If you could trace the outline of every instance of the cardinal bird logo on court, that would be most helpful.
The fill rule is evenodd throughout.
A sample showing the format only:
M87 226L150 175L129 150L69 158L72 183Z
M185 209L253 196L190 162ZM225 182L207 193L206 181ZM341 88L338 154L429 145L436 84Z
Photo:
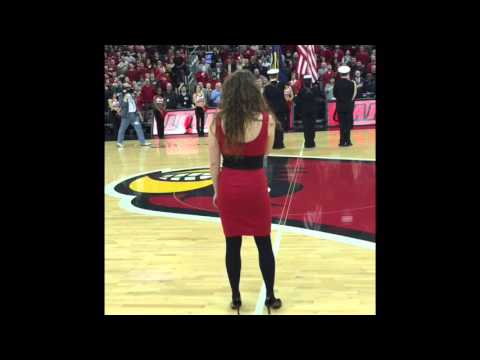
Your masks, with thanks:
M279 224L333 233L371 241L375 240L375 163L371 161L338 161L289 157L269 157L266 172L268 180L272 211L272 224ZM219 218L219 213L212 203L214 193L212 179L207 167L176 170L157 171L132 177L110 185L110 195L128 199L128 205L147 214L180 214Z

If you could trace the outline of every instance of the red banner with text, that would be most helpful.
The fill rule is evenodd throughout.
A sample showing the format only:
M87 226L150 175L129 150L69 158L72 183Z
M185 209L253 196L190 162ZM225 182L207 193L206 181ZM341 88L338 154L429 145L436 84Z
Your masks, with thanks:
M165 135L184 134L194 134L198 133L196 126L196 117L195 112L192 108L192 110L184 110L168 111L165 115L164 121L165 125L164 130ZM205 127L204 132L208 134L208 129L210 124L218 110L217 108L213 108L207 110L205 114ZM153 135L157 135L156 119L154 119L153 130Z
M354 120L354 126L369 125L376 125L376 100L357 100L355 104L353 116ZM335 121L334 116L336 105L336 101L328 102L328 127L339 127L339 122L338 115Z

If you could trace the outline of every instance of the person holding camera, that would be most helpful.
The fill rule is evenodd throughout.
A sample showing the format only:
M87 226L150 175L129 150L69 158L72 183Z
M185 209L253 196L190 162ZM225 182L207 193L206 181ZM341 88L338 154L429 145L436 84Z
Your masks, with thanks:
M123 148L123 142L126 129L131 125L134 127L135 131L140 142L141 146L150 146L152 143L146 142L143 131L140 121L141 120L141 116L137 108L137 105L133 93L134 91L129 84L124 84L124 94L120 104L121 108L121 122L120 127L117 138L117 145L119 148Z

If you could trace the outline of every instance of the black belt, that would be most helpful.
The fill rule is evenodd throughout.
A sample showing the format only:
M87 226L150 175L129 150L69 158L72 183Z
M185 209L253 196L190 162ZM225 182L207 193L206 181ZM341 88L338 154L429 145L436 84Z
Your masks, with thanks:
M227 156L223 156L223 167L235 169L259 169L263 168L263 162L264 156L245 156L241 157Z

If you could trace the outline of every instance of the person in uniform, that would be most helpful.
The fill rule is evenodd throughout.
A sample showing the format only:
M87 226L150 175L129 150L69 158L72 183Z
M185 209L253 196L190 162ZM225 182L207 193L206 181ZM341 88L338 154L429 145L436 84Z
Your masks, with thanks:
M275 132L275 138L273 146L273 149L281 149L285 147L283 139L284 135L284 129L288 129L288 105L284 96L284 88L283 84L279 84L278 77L279 69L270 69L267 73L271 81L265 87L263 91L263 95L268 105L278 120Z
M336 114L338 115L340 123L340 139L339 146L343 147L352 145L350 138L350 132L353 126L353 122L354 100L356 96L357 90L355 82L349 79L350 70L350 66L343 65L338 68L338 72L340 73L340 78L335 83L333 90L334 97L336 98Z
M317 109L316 95L317 95L312 87L312 75L304 75L304 85L295 99L295 103L297 107L299 116L302 121L304 132L305 148L311 148L315 147L315 131L314 127L315 123L315 117L318 110Z

